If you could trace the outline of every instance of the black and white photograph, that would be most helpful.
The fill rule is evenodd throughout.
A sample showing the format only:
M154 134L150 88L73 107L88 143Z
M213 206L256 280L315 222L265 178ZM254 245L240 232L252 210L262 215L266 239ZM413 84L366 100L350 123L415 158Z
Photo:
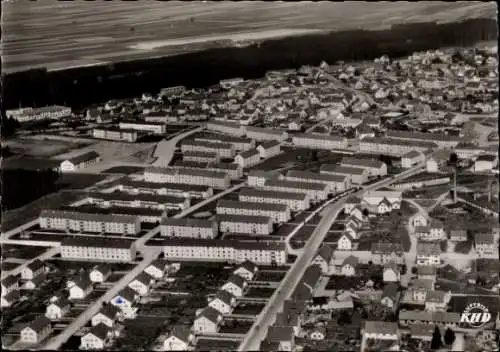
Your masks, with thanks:
M167 1L1 0L1 327L2 351L130 351L451 352L500 352L498 3L491 1Z

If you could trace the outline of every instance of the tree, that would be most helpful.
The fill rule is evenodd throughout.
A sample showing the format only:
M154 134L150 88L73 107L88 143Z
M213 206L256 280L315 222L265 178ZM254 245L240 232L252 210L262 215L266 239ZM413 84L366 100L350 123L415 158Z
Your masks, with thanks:
M367 208L365 208L365 210L364 208L362 212L363 216L367 217L368 215L369 217L369 212Z
M436 326L432 337L431 345L431 349L434 350L439 349L442 345L442 340L441 333L438 326Z
M449 160L450 164L455 165L457 164L458 158L457 154L455 153L451 153L450 158Z
M448 328L445 333L444 337L444 341L446 345L450 345L454 342L455 338L455 334L454 331L449 328Z
M417 268L416 267L412 267L411 272L413 275L417 274Z

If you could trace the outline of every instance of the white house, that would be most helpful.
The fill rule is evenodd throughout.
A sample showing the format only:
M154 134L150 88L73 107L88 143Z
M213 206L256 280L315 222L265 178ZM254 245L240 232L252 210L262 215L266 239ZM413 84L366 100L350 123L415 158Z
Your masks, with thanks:
M62 318L65 314L69 312L70 307L70 303L67 299L63 299L55 302L51 303L47 306L45 315L48 319L53 320L58 320Z
M43 262L37 259L36 259L30 263L22 269L21 274L21 278L24 280L30 280L39 275L44 273L45 271L45 266Z
M129 287L137 292L140 296L144 296L148 294L150 290L151 287L155 281L154 277L145 272L143 272L140 274L128 284L128 288Z
M353 246L353 242L354 240L352 236L348 233L346 232L341 235L341 236L338 240L337 245L337 249L340 250L352 250Z
M37 344L41 342L51 333L52 329L50 320L44 316L40 316L34 320L22 329L20 333L20 339L21 343L28 344Z
M226 291L232 294L237 297L239 297L243 296L244 291L247 286L247 283L244 278L238 275L233 274L228 280L221 288L221 289Z
M363 330L362 328L363 336L363 340L371 339L376 340L388 340L399 341L399 331L397 323L393 322L377 321L366 321Z
M256 149L260 154L260 158L269 158L279 154L280 152L280 143L281 142L272 140L270 141L263 142L258 145Z
M107 326L103 324L99 324L99 325L92 327L89 332L81 337L81 343L79 347L82 350L102 350L107 347L110 343L113 336L113 330Z
M474 172L490 171L498 165L498 157L495 155L481 155L475 160L474 165Z
M209 302L208 306L216 309L219 313L224 314L230 314L236 304L236 298L232 294L227 291L223 290L219 290L213 299Z
M196 317L193 325L195 333L202 335L205 333L217 333L219 325L222 319L222 315L215 309L211 307L207 307Z
M165 262L161 260L156 260L150 264L144 271L145 272L157 280L160 280L164 278L168 270L168 264Z
M440 265L441 263L440 254L441 256L441 249L439 243L431 242L417 242L417 265Z
M419 212L413 216L412 222L414 227L423 226L427 226L428 224L428 220L426 216L422 213Z
M245 261L239 265L237 269L233 271L233 274L243 277L246 281L252 281L255 275L258 271L258 266L256 265L252 262L248 260Z
M399 282L400 280L400 271L398 265L394 262L393 261L384 265L383 274L383 281L386 282Z
M92 282L104 283L107 279L111 274L111 268L109 265L103 264L99 264L92 269L89 274L89 277L91 281Z
M10 307L21 299L21 297L19 291L15 290L13 291L12 291L7 294L1 296L1 308Z
M188 350L190 346L195 344L195 337L193 333L188 329L183 326L175 326L172 330L170 334L163 342L163 349L166 351L184 351Z
M85 168L93 164L98 163L101 159L98 153L91 151L86 153L78 155L72 158L67 159L61 162L60 168L61 172L70 172Z
M69 289L70 293L69 299L82 299L86 297L93 289L93 285L89 278L87 277L83 277L81 278L76 280L73 286Z
M103 324L111 328L115 326L115 321L122 321L124 317L123 312L118 307L111 304L106 304L97 314L92 317L91 322L91 326L96 326L100 324Z
M334 250L333 248L327 245L323 245L318 251L312 262L313 265L317 265L320 267L323 274L328 274L330 271L330 265L332 261Z

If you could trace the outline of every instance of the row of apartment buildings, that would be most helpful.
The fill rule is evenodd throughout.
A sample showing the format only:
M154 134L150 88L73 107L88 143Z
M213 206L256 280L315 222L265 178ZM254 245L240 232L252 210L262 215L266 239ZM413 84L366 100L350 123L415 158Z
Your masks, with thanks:
M208 186L217 189L227 189L230 185L230 177L226 172L197 169L192 169L169 167L151 167L144 170L144 181L148 182L163 183L175 183L193 185L199 185Z
M275 140L281 142L283 142L288 139L288 132L279 130L250 126L245 126L235 122L225 121L208 121L206 128L211 131L224 133L229 135L241 137L245 136L248 138L258 141L268 141Z

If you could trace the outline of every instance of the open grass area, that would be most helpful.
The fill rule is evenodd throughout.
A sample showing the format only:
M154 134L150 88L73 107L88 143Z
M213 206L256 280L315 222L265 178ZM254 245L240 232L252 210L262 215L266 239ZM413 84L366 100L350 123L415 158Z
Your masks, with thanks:
M102 173L119 174L127 174L127 175L131 174L140 173L144 171L145 167L133 166L116 166L102 171Z
M9 140L5 143L9 148L11 152L22 155L41 158L45 157L46 158L56 155L69 152L72 150L82 148L89 145L90 143L79 142L79 143L68 141L59 140L35 139L21 138L19 139L13 139Z
M2 256L4 259L9 258L16 258L29 260L34 258L47 251L46 247L16 245L2 244Z

